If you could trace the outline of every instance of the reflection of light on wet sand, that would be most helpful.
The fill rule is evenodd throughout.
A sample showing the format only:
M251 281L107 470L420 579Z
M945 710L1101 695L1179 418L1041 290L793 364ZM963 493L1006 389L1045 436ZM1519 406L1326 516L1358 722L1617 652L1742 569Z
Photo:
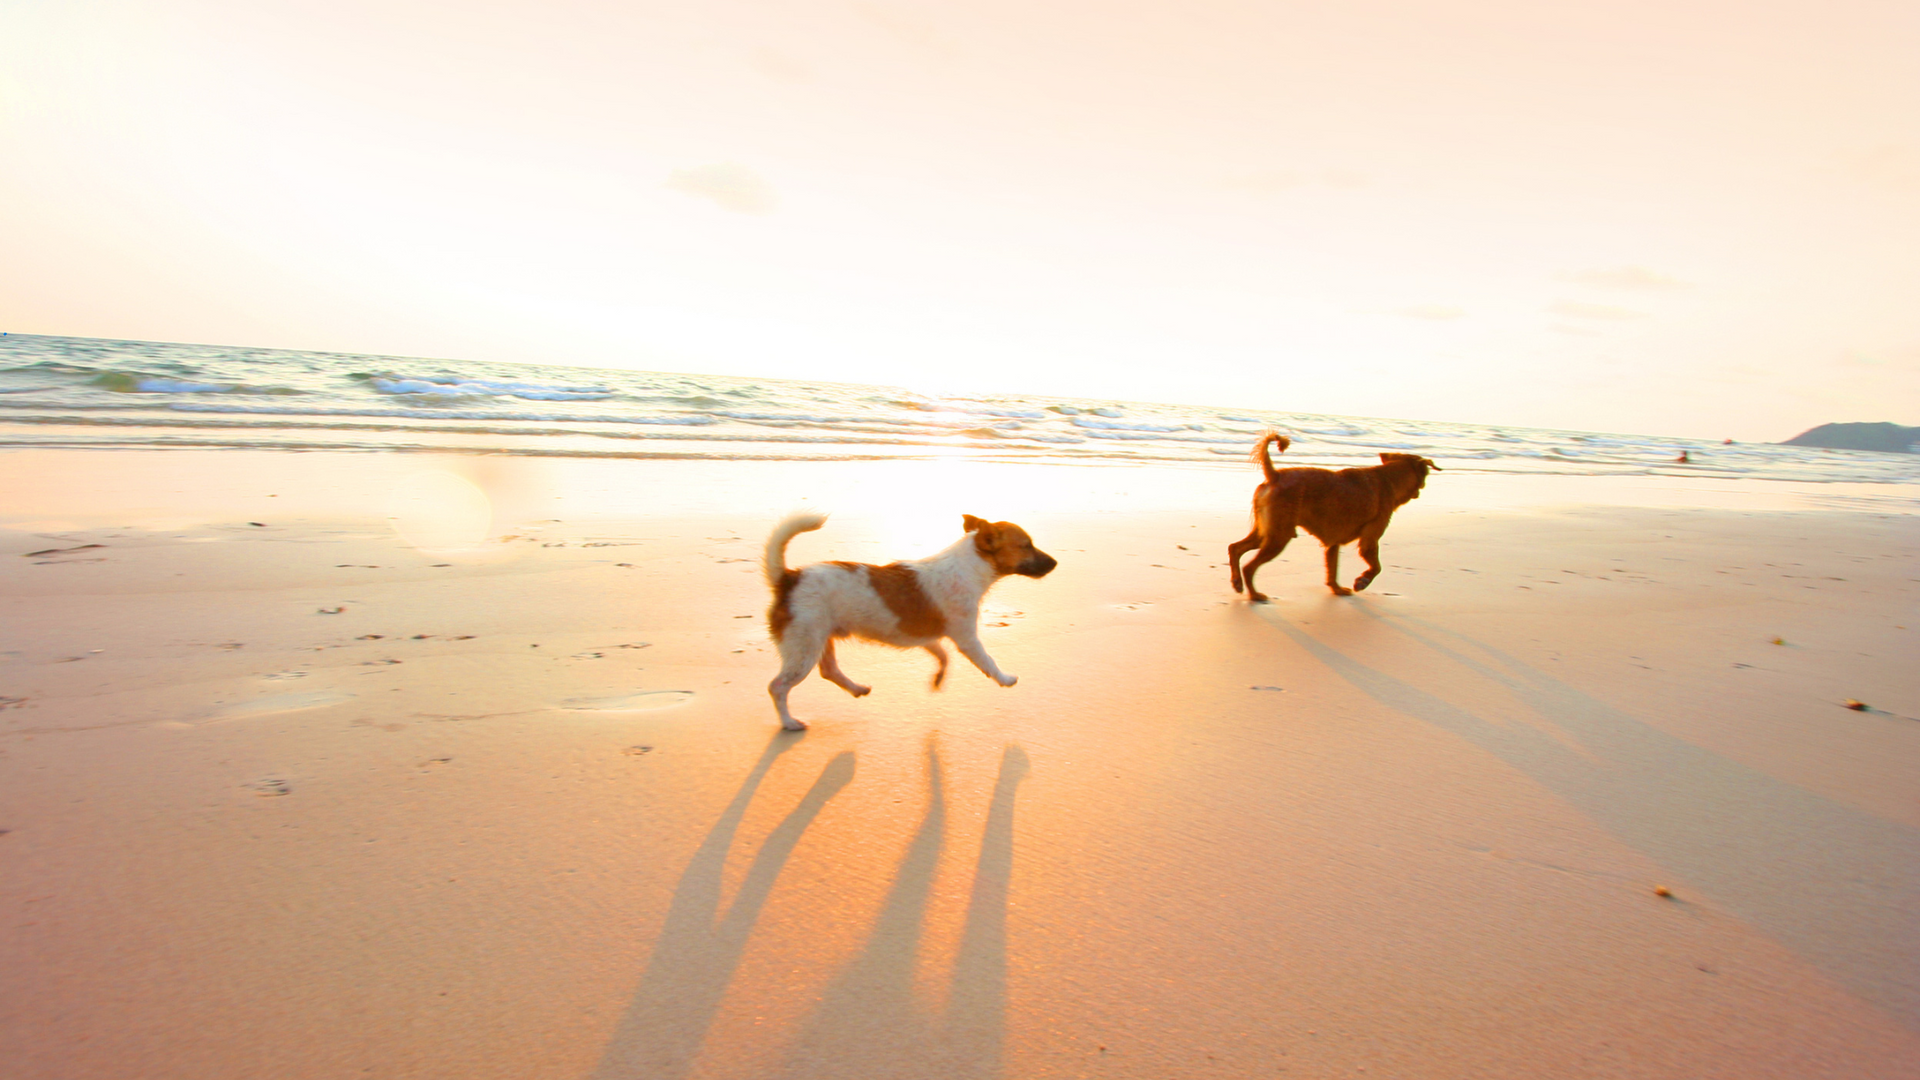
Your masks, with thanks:
M600 699L570 699L561 706L569 711L620 712L652 711L683 704L695 695L690 691L673 690L669 691L650 691L617 697Z
M424 552L449 553L475 548L488 538L493 523L493 502L479 486L465 477L444 469L423 469L396 480L388 497L389 518L397 534L409 545Z
M276 695L228 705L214 711L203 723L212 724L317 708L338 704L353 699L355 695L341 691L316 691L303 693Z

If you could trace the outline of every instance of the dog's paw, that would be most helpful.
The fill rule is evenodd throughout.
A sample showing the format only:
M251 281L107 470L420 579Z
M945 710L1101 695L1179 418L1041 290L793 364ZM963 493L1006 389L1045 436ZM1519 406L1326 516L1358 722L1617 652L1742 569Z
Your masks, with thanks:
M807 730L808 725L802 721L795 719L782 720L782 726L784 730L791 731L800 731Z
M871 693L871 687L859 684L854 684L846 688L848 693L852 696L856 698L864 697Z
M1248 598L1251 603L1266 603L1269 599L1267 595L1259 592L1248 592Z
M1335 584L1329 586L1333 593L1338 596L1348 596L1353 595L1354 590L1349 589L1339 585Z
M1018 682L1018 676L1003 673L994 677L995 681L1000 685L1004 687L1012 687Z

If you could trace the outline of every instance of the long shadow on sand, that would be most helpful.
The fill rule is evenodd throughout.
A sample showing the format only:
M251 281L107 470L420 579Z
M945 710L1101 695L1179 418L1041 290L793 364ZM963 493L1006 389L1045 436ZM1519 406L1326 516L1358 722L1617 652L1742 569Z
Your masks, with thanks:
M731 906L719 917L723 869L736 832L758 788L780 754L796 742L785 734L775 736L684 871L645 973L594 1074L595 1080L674 1080L688 1074L700 1050L753 927L788 857L820 810L851 781L856 767L853 752L843 752L832 759L792 812L773 830L755 857Z
M863 950L833 982L795 1040L779 1075L787 1080L846 1080L853 1077L925 1077L943 1080L987 1080L1000 1074L1005 1027L1007 955L1006 917L1013 848L1013 814L1018 785L1028 770L1028 757L1019 746L1006 746L991 802L944 1015L934 1015L915 1005L912 978L925 923L926 905L944 843L946 808L938 750L928 741L929 802Z
M1257 614L1329 668L1379 703L1463 737L1533 778L1623 841L1655 860L1730 911L1753 924L1910 1028L1920 1031L1920 831L1845 806L1666 734L1486 644L1422 621L1382 615L1360 600L1354 608L1510 692L1563 735L1566 741L1527 726L1496 724L1327 646L1293 624L1270 604Z

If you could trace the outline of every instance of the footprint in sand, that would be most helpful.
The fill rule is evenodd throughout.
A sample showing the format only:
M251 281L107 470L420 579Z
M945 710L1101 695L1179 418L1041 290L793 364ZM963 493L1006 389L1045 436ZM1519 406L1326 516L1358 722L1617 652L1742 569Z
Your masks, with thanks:
M292 787L289 780L278 777L267 777L244 785L260 797L275 797L284 796L290 793Z
M569 699L562 704L562 708L573 711L610 712L631 712L660 710L682 704L694 697L694 692L681 690L643 692L611 698Z
M328 706L351 700L356 695L338 691L314 691L316 692L276 695L227 705L215 710L207 716L203 723L218 723L298 711Z

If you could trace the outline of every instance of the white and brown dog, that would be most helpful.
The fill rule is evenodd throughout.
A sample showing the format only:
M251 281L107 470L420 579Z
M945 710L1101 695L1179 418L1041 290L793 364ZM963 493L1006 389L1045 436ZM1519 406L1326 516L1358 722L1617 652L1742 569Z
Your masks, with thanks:
M979 641L977 623L982 597L998 579L1012 573L1039 579L1054 569L1058 561L1037 549L1021 526L962 515L966 535L945 550L924 559L879 565L834 561L787 569L784 550L795 535L823 527L826 515L803 513L790 516L773 529L765 548L764 569L774 594L768 620L784 664L768 687L783 727L793 731L807 727L788 711L787 694L817 664L822 676L859 698L872 688L853 682L837 665L833 639L855 635L899 648L925 648L940 664L931 683L936 690L944 683L948 659L940 639L950 639L965 657L1002 686L1013 686L1017 679L1001 670Z

